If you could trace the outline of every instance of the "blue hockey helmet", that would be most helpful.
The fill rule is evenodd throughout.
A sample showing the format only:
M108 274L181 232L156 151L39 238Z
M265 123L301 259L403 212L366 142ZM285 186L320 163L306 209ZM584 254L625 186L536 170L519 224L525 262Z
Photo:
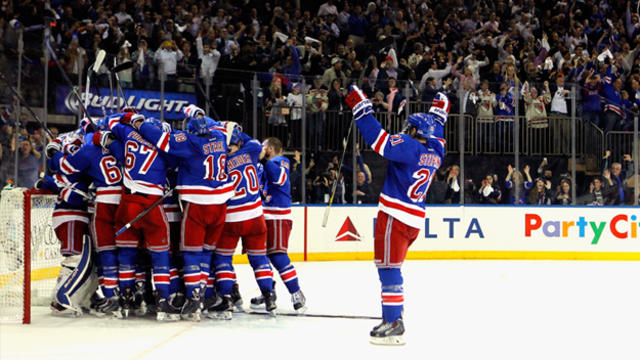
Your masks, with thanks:
M170 124L166 122L162 122L161 120L156 118L151 117L146 119L146 121L153 124L156 127L164 132L171 132L171 126Z
M209 136L209 125L207 119L204 117L197 117L190 120L187 126L187 131L192 134L200 136Z
M446 122L448 118L448 114L450 110L450 102L447 96L443 92L438 92L433 99L431 106L428 113L435 115L438 119L436 119L443 127Z
M226 126L227 132L228 145L232 144L238 146L242 146L242 129L237 123L233 122L227 122Z
M416 128L416 135L422 138L426 139L432 136L435 130L434 116L428 114L422 113L415 113L409 115L406 123L404 132L408 133L409 129Z

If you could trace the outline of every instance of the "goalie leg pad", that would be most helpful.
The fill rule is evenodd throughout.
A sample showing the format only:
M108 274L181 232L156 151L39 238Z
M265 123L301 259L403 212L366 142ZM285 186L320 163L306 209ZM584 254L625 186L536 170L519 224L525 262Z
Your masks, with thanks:
M91 241L88 235L85 235L81 255L69 256L64 259L62 265L61 275L54 290L54 303L56 308L64 308L72 310L78 315L82 314L82 306L87 298L94 292L97 285L97 278L93 271L93 263L91 257Z

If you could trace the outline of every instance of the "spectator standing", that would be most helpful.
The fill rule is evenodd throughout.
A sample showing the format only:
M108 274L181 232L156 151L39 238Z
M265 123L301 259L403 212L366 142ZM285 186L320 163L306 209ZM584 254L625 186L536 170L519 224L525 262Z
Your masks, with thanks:
M200 68L200 74L201 78L205 79L207 78L212 79L217 69L221 56L220 52L215 48L211 46L212 43L215 44L215 42L209 43L211 42L203 43L203 38L199 35L196 39L196 45L197 49L198 57L201 61Z
M550 205L552 200L553 196L550 190L545 185L545 181L538 177L535 181L535 185L530 189L527 195L527 204L536 205Z
M538 91L536 87L532 85L529 89L529 85L526 81L523 87L525 107L525 117L529 128L548 128L549 124L546 111L546 105L551 102L550 90L548 81L544 81L544 89L541 95L538 95Z
M323 85L322 76L318 75L313 79L313 87L307 94L306 102L308 109L307 117L309 126L310 144L311 148L314 152L322 149L323 143L323 132L325 116L325 113L328 107L328 91Z
M342 70L343 62L339 57L335 57L331 59L331 67L326 70L323 74L322 81L324 84L331 85L335 79L339 79L342 84L346 84L347 78L345 74Z
M118 77L120 81L121 88L131 88L133 85L133 70L130 68L122 71L118 73ZM121 47L117 55L117 63L120 64L131 61L132 59L131 55L129 51L131 44L127 41L121 46Z
M612 71L611 66L609 66L606 75L602 81L602 94L605 99L603 125L605 133L616 129L623 119L624 113L622 107L622 98L621 94L622 84L622 80L618 77L616 77Z
M598 206L607 205L608 203L605 193L602 187L602 178L598 176L595 176L590 184L589 192L586 197L585 204L590 205Z
M602 107L600 94L602 90L600 75L595 73L588 76L583 91L582 120L591 122L597 126L600 126L600 114L602 110Z
M273 126L286 125L285 114L289 110L283 110L286 105L286 100L284 90L282 86L282 80L280 76L274 75L268 89L268 93L265 97L265 104L270 107L268 118L268 123Z
M603 165L602 163L604 183L602 184L604 191L610 199L611 204L616 205L620 205L626 203L631 194L631 190L625 186L626 180L634 175L634 165L630 154L623 154L624 170L621 163L617 162L610 162L611 156L611 152L607 150L603 159Z
M32 188L38 178L38 173L41 163L41 153L37 152L33 146L30 139L27 137L19 143L19 156L17 186L21 187Z
M516 204L521 205L526 203L527 194L533 185L532 179L530 175L530 165L525 165L522 172L515 169L509 164L507 168L508 172L505 181L505 186L508 190L509 194L509 203L514 205ZM516 200L515 188L520 187L520 197ZM524 178L523 173L526 177L526 179Z
M342 148L342 140L346 135L343 113L342 113L346 106L345 99L347 93L346 89L342 87L341 81L338 79L334 79L329 90L328 95L327 122L327 129L330 129L331 133L327 134L329 140L334 139L332 150L337 150ZM341 145L337 145L338 142Z
M138 47L132 54L132 60L134 61L133 78L136 87L142 89L148 89L153 86L153 82L155 78L153 68L154 57L153 52L148 48L147 39L141 38L138 43Z
M300 148L302 135L301 130L302 107L303 103L303 96L301 92L301 83L295 83L292 87L292 91L287 95L286 102L290 109L290 130L291 142L290 146L296 148Z
M155 61L158 65L158 76L161 80L161 74L164 73L166 80L166 88L169 92L173 91L173 92L177 91L177 68L178 62L183 58L183 54L178 48L174 41L169 40L162 43L161 47L155 54Z

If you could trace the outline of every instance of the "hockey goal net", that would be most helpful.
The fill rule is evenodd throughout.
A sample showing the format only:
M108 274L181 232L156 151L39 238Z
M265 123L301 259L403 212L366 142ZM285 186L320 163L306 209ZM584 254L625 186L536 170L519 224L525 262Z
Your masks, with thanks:
M34 190L28 190L24 188L16 188L0 192L0 322L17 322L30 323L31 305L49 305L59 271L62 258L60 254L60 245L52 228L52 215L57 196Z

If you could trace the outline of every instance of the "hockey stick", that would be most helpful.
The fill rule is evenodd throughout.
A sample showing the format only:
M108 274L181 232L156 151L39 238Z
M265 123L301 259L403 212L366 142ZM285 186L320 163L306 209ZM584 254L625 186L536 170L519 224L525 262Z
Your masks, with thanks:
M87 193L72 186L68 184L58 180L49 175L44 174L44 178L49 181L54 182L58 187L71 190L71 191L76 193L84 198L88 200L92 197Z
M116 232L116 236L118 236L128 229L139 220L147 214L153 209L160 204L168 197L172 194L173 190L173 189L168 190L163 196L158 199L149 207L136 216L135 218L126 224L120 229Z
M100 49L96 55L96 59L92 66L88 68L87 74L85 95L85 107L89 107L89 92L91 80L91 76L93 73L97 73L103 62L106 55L106 53L104 50Z
M89 113L84 105L83 101L80 94L78 92L73 83L68 76L60 63L58 58L54 50L51 46L50 41L50 35L49 37L50 30L47 28L45 31L45 40L46 46L52 58L56 64L58 69L66 83L71 87L71 92L76 96L79 105L86 116L90 118Z
M202 87L199 81L196 79L195 84L196 84L196 88L200 93L207 101L208 102L210 107L210 111L212 112L212 118L218 120L216 121L221 121L221 119L216 112L212 102L211 99L207 98L206 93Z
M119 81L118 72L132 68L133 68L134 64L132 61L128 61L116 66L111 69L109 69L110 73L115 77L115 81L117 89L117 90L122 98L126 107L129 107L129 105L126 98L123 90L121 86Z
M319 314L301 313L283 312L285 313L275 312L276 317L280 316L297 317L325 318L336 319L350 319L373 320L380 320L383 318L379 317L362 315L350 315L328 314ZM246 312L246 314L253 315L270 316L274 316L270 313L266 312L254 311Z
M32 116L42 127L46 131L48 136L52 139L56 138L47 127L44 123L27 104L25 100L11 84L2 72L0 72L0 77L10 90L21 102L21 106L26 108Z
M328 205L325 210L322 223L322 227L326 227L330 211L335 194L337 187L338 182L347 148L347 145L349 141L351 130L354 125L352 117L346 140L344 143L344 147L343 151L337 172L336 177L334 180L332 187L331 194Z

